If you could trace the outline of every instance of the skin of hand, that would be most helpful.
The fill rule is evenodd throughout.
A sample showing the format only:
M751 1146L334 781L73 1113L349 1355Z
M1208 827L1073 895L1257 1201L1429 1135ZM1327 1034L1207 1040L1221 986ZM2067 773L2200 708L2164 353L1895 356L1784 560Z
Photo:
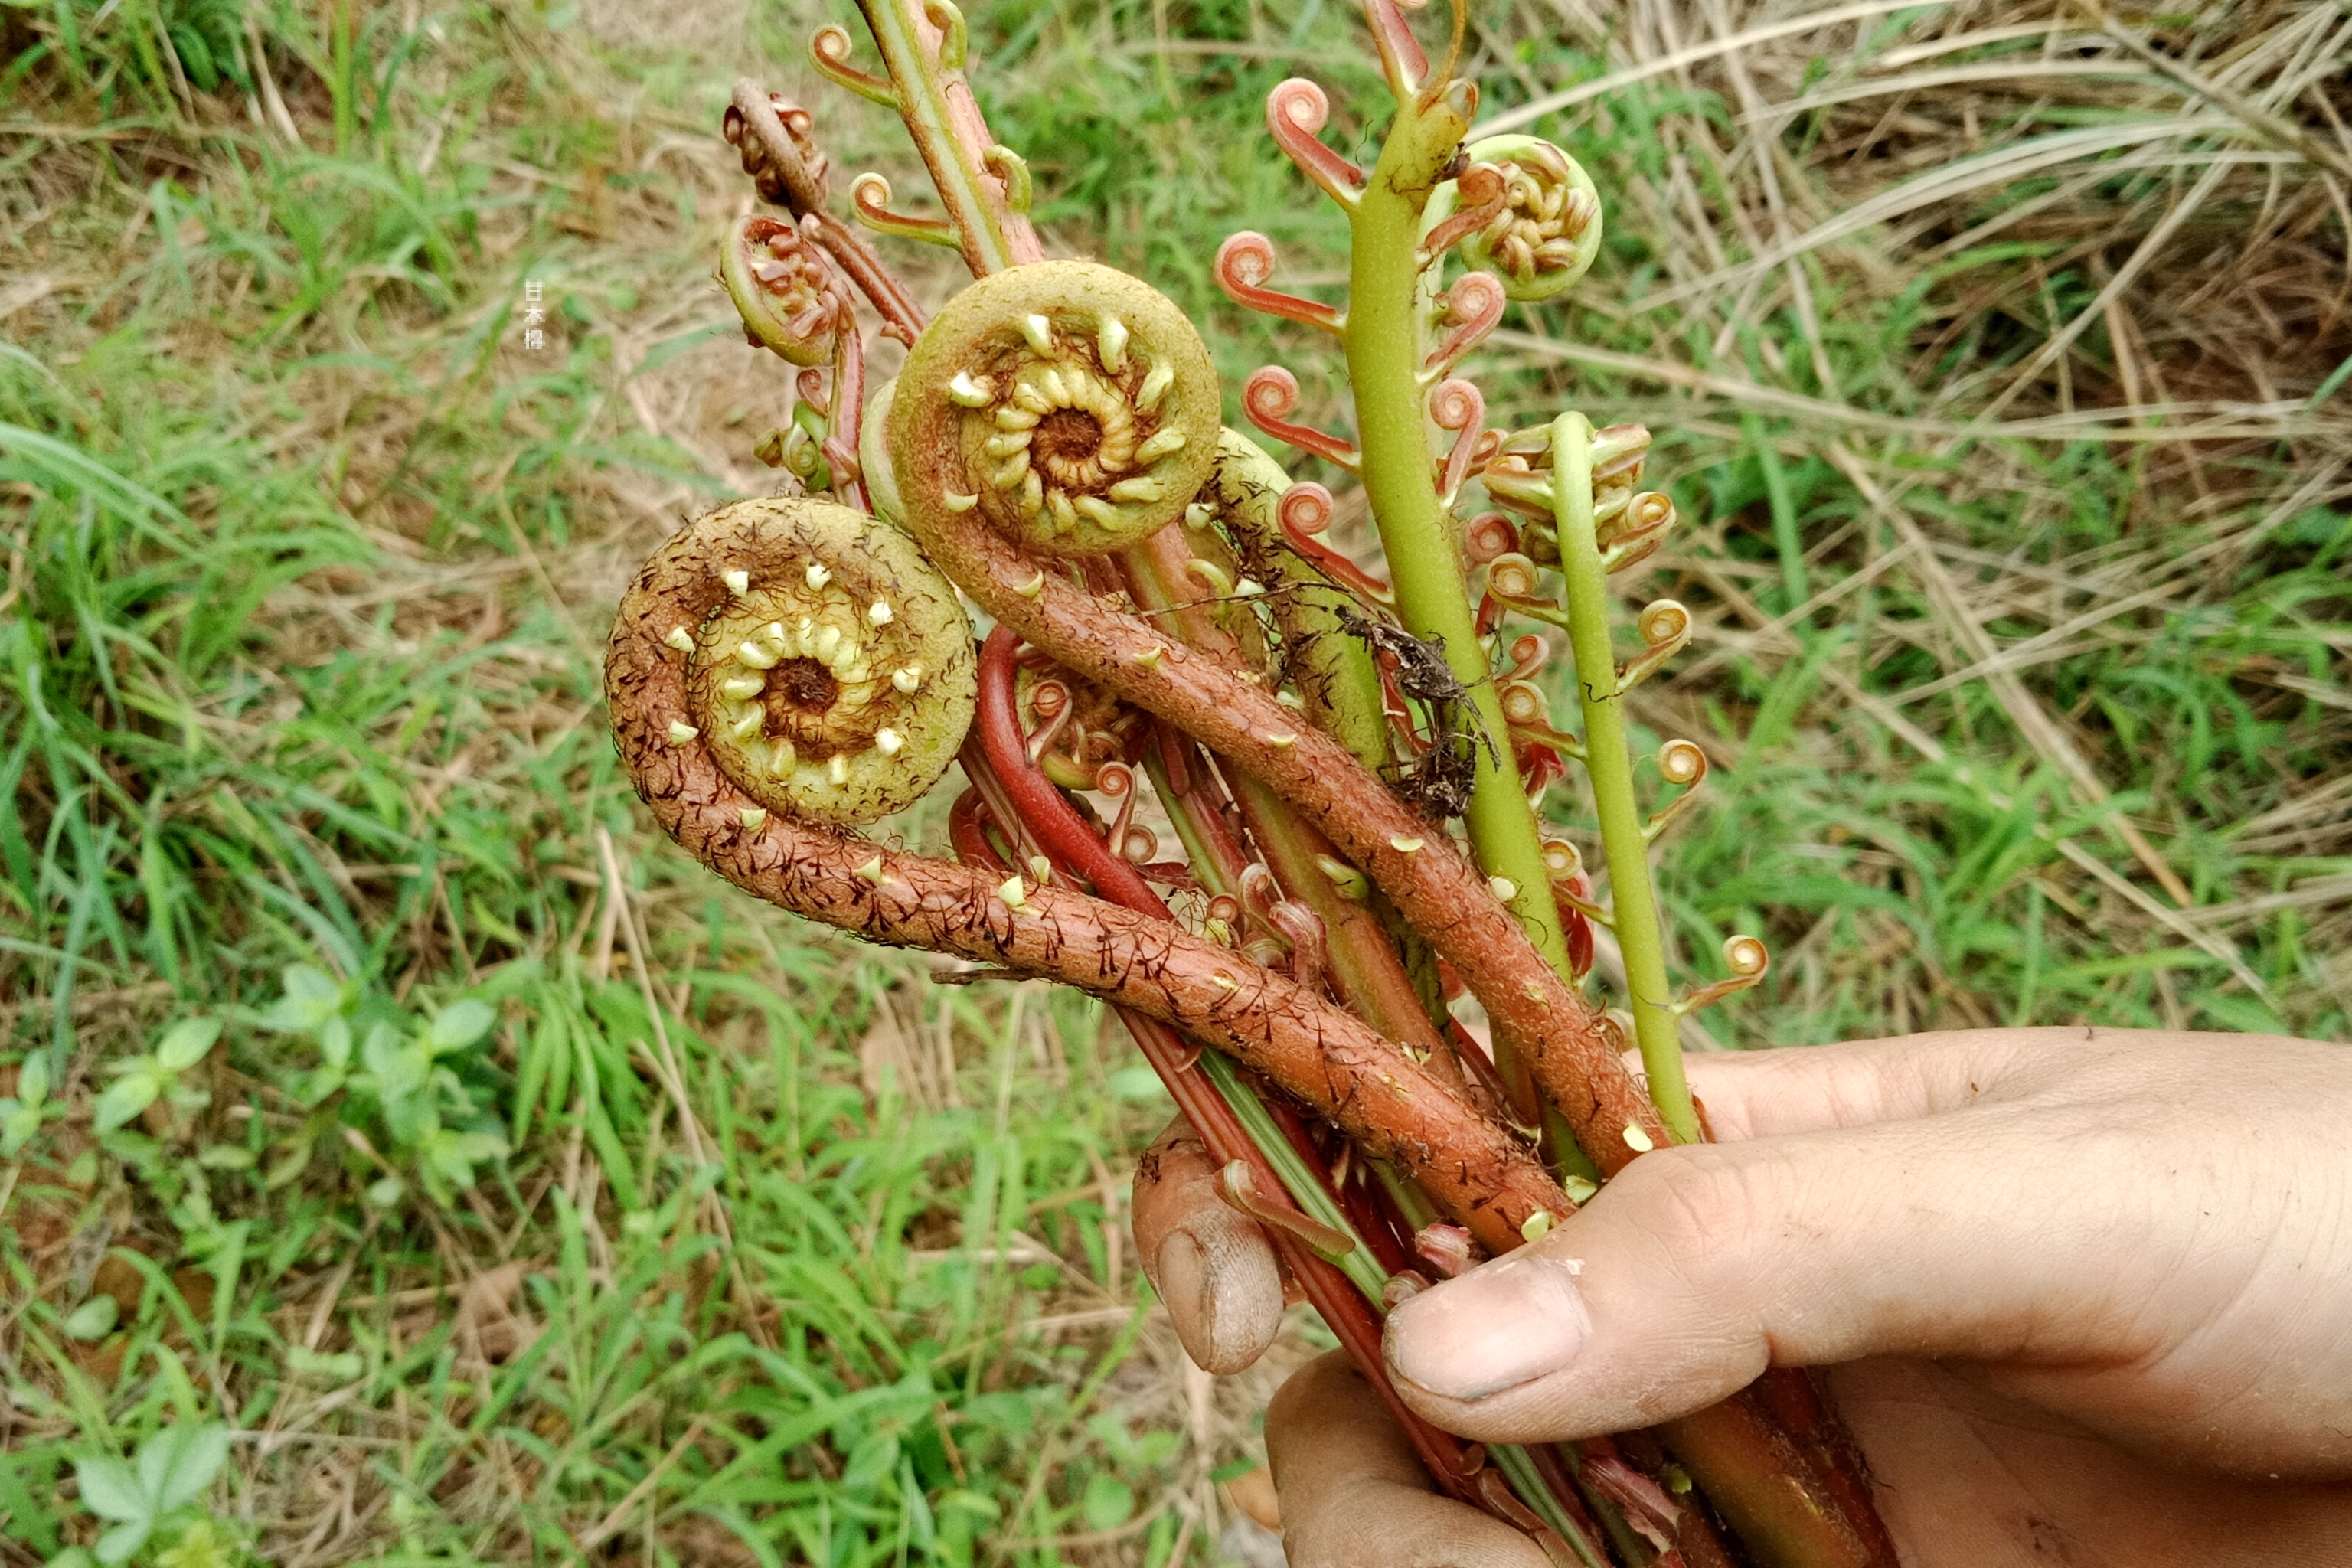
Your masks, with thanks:
M1997 1568L2011 1563L2146 1565L2352 1562L2352 1047L2272 1037L2069 1028L1974 1031L1690 1059L1689 1071L1718 1142L1646 1154L1539 1242L1421 1294L1389 1319L1389 1370L1407 1401L1440 1426L1490 1442L1570 1439L1650 1425L1718 1401L1773 1364L1819 1367L1869 1460L1888 1524L1914 1568ZM1268 1444L1294 1565L1540 1568L1533 1544L1432 1493L1373 1395L1342 1358L1327 1357L1294 1376L1268 1414ZM1164 1297L1186 1345L1214 1342L1228 1367L1272 1336L1223 1316L1219 1290L1171 1277ZM1140 1247L1209 1222L1139 1187L1136 1215Z

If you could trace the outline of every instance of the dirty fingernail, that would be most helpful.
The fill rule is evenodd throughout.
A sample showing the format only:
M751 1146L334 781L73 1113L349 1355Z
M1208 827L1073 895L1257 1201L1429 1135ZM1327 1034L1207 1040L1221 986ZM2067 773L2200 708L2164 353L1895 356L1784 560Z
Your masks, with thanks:
M1590 1314L1565 1266L1547 1258L1509 1258L1493 1262L1407 1300L1390 1315L1385 1352L1393 1376L1438 1397L1465 1401L1485 1399L1562 1369L1580 1352L1591 1332Z
M1154 1283L1184 1344L1195 1352L1207 1350L1211 1327L1210 1281L1202 1250L1197 1240L1183 1229L1172 1230L1160 1243L1154 1260Z

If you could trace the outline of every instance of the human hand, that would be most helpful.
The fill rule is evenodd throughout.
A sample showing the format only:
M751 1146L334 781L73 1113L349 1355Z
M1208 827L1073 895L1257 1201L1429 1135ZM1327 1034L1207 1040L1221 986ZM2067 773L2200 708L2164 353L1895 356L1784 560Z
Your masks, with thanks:
M2266 1037L2056 1029L1956 1033L1690 1061L1719 1143L1645 1155L1539 1243L1409 1300L1389 1321L1389 1368L1405 1399L1439 1426L1486 1441L1542 1441L1648 1426L1719 1401L1772 1364L1822 1366L1879 1480L1881 1507L1909 1561L1926 1567L2068 1558L2120 1564L2344 1561L2352 1507L2352 1049ZM1268 1440L1294 1563L1539 1564L1528 1543L1427 1491L1402 1441L1352 1370L1328 1357L1296 1376L1269 1412ZM1221 1338L1227 1364L1242 1340L1213 1285L1170 1306L1181 1336ZM1175 1232L1190 1207L1138 1188L1139 1240Z

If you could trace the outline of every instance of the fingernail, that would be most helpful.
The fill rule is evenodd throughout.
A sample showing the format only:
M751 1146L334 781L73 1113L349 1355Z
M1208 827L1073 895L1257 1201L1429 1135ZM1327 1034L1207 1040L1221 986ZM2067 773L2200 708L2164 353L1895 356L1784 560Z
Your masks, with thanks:
M1160 1244L1154 1259L1154 1282L1180 1331L1180 1339L1204 1339L1210 1325L1210 1280L1203 1252L1197 1239L1181 1228L1170 1232Z
M1482 1400L1562 1369L1580 1352L1591 1332L1591 1317L1566 1268L1547 1258L1506 1258L1412 1298L1390 1315L1385 1341L1391 1375L1438 1397L1465 1401Z

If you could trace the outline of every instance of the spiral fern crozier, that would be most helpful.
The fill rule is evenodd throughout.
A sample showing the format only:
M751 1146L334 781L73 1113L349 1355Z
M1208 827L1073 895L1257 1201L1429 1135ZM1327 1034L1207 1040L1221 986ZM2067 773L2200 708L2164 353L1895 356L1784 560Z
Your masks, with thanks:
M952 587L904 534L835 503L793 498L736 502L690 523L653 557L624 612L660 613L677 623L655 630L683 663L688 712L667 725L672 745L707 747L727 780L756 804L743 810L749 828L768 810L842 828L872 822L911 805L933 785L954 756L975 710L976 684L971 629Z
M889 423L890 449L899 489L919 532L972 511L1023 545L1057 555L1091 555L1135 544L1182 513L1215 460L1221 410L1216 374L1195 327L1167 297L1114 268L1081 260L1019 266L982 279L953 298L919 338L897 380Z
M1465 265L1497 275L1509 299L1528 303L1557 299L1581 279L1597 257L1603 235L1602 211L1594 182L1580 164L1559 147L1537 138L1507 134L1471 143L1463 150L1468 161L1494 165L1502 174L1505 195L1502 205L1462 242ZM1432 202L1429 221L1433 224L1451 212L1458 197L1449 183Z
M763 216L751 216L732 225L721 244L719 276L752 342L774 351L794 365L808 367L824 363L831 355L835 336L849 309L823 255L793 225Z

